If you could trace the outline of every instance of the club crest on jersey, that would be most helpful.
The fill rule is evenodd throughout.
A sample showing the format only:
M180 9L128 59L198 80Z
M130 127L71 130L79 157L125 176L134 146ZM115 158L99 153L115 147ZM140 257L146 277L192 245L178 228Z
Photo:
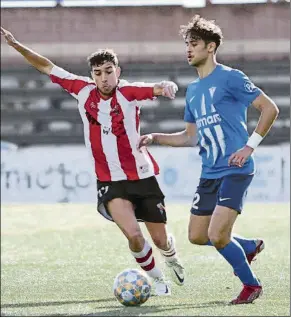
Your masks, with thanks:
M103 134L108 135L111 130L111 128L109 127L104 126L102 130Z
M254 84L249 81L247 81L244 83L244 87L246 91L250 93L253 92L255 87Z
M120 114L120 110L117 104L116 107L115 105L113 109L112 107L112 112L117 115Z
M93 102L90 103L90 108L93 109L97 109L97 105Z

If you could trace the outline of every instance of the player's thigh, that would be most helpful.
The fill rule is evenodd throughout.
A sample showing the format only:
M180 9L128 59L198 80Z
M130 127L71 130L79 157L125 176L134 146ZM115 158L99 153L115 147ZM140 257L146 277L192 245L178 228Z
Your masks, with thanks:
M216 205L217 195L221 183L221 179L207 179L201 178L197 187L192 203L191 210L191 214L195 216L211 216L213 212Z
M166 224L167 220L165 205L164 200L164 195L160 188L158 183L155 177L151 177L146 179L140 180L133 186L130 192L132 195L132 201L135 206L136 219L146 222L160 224Z
M158 197L149 197L141 199L136 200L135 203L135 212L137 219L145 222L145 224L148 224L150 228L157 228L153 225L155 224L161 224L160 228L164 227L167 222L167 217L165 205L163 197L156 196Z
M167 233L166 226L167 218L164 200L164 197L162 193L157 192L154 196L149 195L148 197L143 198L136 200L136 207L135 211L137 219L144 221L148 231L149 232L154 243L158 248L162 249L166 249L168 244L167 239Z
M132 239L136 237L141 237L142 233L139 225L136 219L134 208L133 204L129 201L124 199L118 198L110 200L107 204L107 208L113 220L118 226L128 239Z
M225 176L222 180L217 196L217 205L212 216L210 224L208 233L209 237L212 242L225 242L230 239L233 226L237 217L241 212L243 207L244 201L246 197L248 188L253 178L253 175L241 175L238 174L234 175Z
M188 228L188 238L190 242L194 244L203 245L207 243L209 238L208 237L208 230L211 218L211 215L197 215L191 214L190 217Z
M212 215L216 205L217 195L221 183L221 179L209 179L201 178L197 187L193 200L191 208L191 214L188 229L188 238L191 243L195 244L204 245L208 240L208 229L210 221Z
M230 175L223 177L217 196L217 205L221 206L235 210L239 215L241 212L247 195L248 189L253 179L253 175L236 174L234 175Z
M231 234L232 229L238 215L237 211L234 210L230 208L221 206L216 206L216 207L211 218L208 230L208 236L211 241L218 244L221 243L223 244L230 240Z

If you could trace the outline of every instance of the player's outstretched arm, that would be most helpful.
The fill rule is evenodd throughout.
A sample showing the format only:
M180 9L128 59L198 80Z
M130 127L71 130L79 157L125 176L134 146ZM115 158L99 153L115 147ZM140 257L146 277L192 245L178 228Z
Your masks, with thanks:
M154 96L162 96L167 97L174 100L176 92L178 91L178 87L174 82L170 81L162 81L162 82L154 84L154 89L153 87L154 92Z
M147 135L141 136L139 141L138 148L149 145L153 143L161 145L165 145L175 147L192 147L196 145L196 124L192 123L186 123L186 129L183 131L175 133L170 134L156 133L149 134Z
M42 73L49 75L54 65L50 60L42 56L30 49L23 45L18 41L15 39L11 32L1 27L1 34L5 39L8 45L12 47L21 54L22 54L27 61Z

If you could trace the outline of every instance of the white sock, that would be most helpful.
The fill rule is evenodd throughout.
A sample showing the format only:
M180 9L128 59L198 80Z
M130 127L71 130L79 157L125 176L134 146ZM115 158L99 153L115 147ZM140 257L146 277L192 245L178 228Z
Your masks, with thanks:
M146 240L143 248L141 252L135 252L131 251L132 254L135 258L137 262L144 271L151 277L155 279L155 278L159 278L163 277L163 275L161 271L155 264L155 260L152 254L152 249L148 242Z
M161 250L160 248L160 251L162 255L165 259L165 261L168 261L177 260L177 256L176 252L175 245L174 237L170 234L169 233L169 237L168 241L170 246L168 250Z

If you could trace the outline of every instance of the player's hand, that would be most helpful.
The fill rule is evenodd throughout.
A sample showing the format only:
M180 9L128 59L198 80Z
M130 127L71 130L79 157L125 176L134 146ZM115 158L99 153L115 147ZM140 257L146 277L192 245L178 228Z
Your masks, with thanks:
M229 166L233 166L234 165L239 167L243 167L244 164L248 158L249 157L250 157L254 150L254 149L248 146L245 146L237 151L231 155L228 162Z
M12 34L12 33L2 27L1 28L1 35L3 35L8 45L12 46L17 43L17 41Z
M162 90L162 96L167 97L174 100L176 92L178 91L178 87L174 82L170 81L163 81L158 84L161 86Z
M144 146L147 146L153 143L153 135L151 134L147 134L149 135L144 135L140 137L138 144L138 149L139 149Z

